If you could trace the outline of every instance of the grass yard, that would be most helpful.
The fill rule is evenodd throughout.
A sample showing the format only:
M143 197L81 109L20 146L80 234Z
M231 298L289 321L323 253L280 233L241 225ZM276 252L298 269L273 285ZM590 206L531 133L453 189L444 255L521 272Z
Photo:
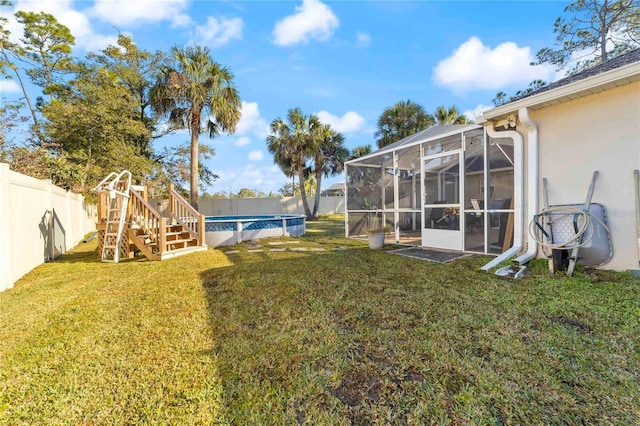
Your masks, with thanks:
M331 424L640 424L640 282L626 273L578 271L573 278L547 275L545 262L534 262L529 277L515 282L478 271L488 257L469 257L443 265L370 250L365 242L343 239L343 219L336 217L308 224L308 233L295 244L257 248L244 244L223 249L240 251L231 255L217 249L156 263L140 259L114 264L99 262L95 242L81 245L57 261L40 266L20 280L13 289L0 294L0 423L5 424ZM294 251L290 248L327 249L323 251Z

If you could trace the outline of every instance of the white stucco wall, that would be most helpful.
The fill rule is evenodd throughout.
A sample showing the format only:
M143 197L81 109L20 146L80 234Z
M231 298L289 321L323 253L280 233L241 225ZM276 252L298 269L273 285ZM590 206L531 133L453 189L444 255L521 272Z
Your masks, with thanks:
M634 169L640 169L640 81L531 112L531 117L539 127L540 182L545 176L548 180L548 190L550 205L583 203L594 171L600 171L592 201L604 205L608 213L615 257L602 268L620 270L639 269L635 216ZM519 125L517 129L527 136L524 127ZM540 206L542 206L542 184L540 183ZM532 218L526 218L527 225Z

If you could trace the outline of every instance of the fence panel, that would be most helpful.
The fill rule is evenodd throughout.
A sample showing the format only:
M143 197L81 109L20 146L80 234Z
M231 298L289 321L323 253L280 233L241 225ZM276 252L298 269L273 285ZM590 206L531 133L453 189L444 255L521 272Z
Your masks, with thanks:
M83 206L84 199L81 195L73 194L55 186L49 180L40 180L11 171L8 164L0 163L0 291L13 287L14 282L35 267L45 262L52 260L80 242L85 234L95 230L96 211L94 206Z
M274 197L256 198L212 198L200 199L198 203L200 213L206 216L226 216L245 215L268 214L304 214L302 199L299 197L286 197L278 198ZM319 214L344 214L344 197L321 197L320 201ZM163 216L166 203L160 200L152 200L150 201L153 206L159 205L158 210ZM314 202L314 198L310 197L308 199L310 209L313 210Z

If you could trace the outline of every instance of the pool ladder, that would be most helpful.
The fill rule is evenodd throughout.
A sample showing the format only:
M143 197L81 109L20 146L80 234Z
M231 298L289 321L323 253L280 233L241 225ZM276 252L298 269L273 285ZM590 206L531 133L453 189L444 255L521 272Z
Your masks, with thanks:
M101 194L107 195L107 202L106 225L104 232L104 237L101 254L101 261L106 262L119 263L121 245L127 213L127 209L130 194L131 180L131 174L127 169L118 174L112 172L96 186L93 190Z

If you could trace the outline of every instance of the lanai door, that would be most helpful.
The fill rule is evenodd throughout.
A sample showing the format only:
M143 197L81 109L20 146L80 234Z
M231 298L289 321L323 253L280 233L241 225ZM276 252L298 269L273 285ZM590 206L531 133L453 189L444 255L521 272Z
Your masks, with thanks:
M464 216L461 212L461 194L464 194L464 181L461 170L462 151L457 150L425 157L423 157L422 181L424 198L423 203L423 212L422 245L428 247L456 250L462 250L463 242Z

